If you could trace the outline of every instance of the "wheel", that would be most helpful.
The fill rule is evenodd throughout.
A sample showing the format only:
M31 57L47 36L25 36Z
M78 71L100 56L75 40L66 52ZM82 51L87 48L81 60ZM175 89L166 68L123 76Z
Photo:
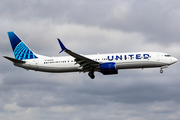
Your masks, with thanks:
M88 74L91 79L94 79L95 77L94 73L93 72L89 72Z
M162 68L160 71L161 75L163 72Z

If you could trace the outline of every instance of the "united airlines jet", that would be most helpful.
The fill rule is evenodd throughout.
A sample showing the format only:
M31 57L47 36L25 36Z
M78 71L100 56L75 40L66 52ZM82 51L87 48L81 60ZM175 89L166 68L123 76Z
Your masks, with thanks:
M143 52L121 53L106 54L86 55L81 55L74 52L66 48L59 38L58 41L62 50L59 52L65 52L71 56L57 57L49 57L41 55L36 54L13 32L8 32L8 34L10 41L12 49L14 53L15 58L13 58L5 56L3 57L13 62L15 66L21 67L27 70L32 70L46 72L60 73L67 72L87 72L91 79L95 78L94 72L100 72L104 75L107 75L118 74L118 70L120 69L149 68L159 67L160 69L160 73L163 73L163 68L167 68L168 66L173 64L177 62L178 60L170 55L165 53L157 52Z

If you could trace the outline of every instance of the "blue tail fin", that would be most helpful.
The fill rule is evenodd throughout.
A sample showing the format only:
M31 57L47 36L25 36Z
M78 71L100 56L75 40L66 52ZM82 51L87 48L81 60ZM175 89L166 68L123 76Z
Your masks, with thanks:
M23 41L13 32L8 32L8 34L12 48L12 49L14 53L15 58L19 60L23 60L30 59L38 58L39 57L35 57L37 56L29 49L27 45L25 45Z

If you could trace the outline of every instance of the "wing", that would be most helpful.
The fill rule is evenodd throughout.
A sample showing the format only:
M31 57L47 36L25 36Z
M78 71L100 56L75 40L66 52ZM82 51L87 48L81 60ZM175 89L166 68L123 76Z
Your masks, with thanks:
M78 54L74 52L73 52L65 47L61 41L61 40L57 38L59 43L62 50L61 49L60 53L64 51L65 52L75 58L76 63L74 64L79 64L80 66L81 67L82 67L84 71L97 68L100 66L100 63L84 56Z

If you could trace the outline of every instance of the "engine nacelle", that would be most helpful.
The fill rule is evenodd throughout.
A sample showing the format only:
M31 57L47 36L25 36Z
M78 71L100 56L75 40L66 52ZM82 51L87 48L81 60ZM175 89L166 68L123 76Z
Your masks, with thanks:
M116 66L114 62L107 62L109 63L104 63L100 64L100 67L101 73L105 75L118 74L118 69L117 71Z

